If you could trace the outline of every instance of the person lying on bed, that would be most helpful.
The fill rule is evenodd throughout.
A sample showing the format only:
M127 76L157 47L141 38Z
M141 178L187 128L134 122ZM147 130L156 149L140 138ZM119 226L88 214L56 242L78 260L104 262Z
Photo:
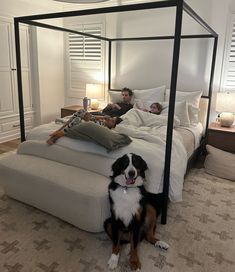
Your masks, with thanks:
M113 117L119 117L127 112L134 107L133 106L131 103L131 101L133 94L133 93L131 89L125 87L125 88L122 89L122 102L113 103L109 103L102 111L103 112L91 113L94 115L107 115Z
M150 106L150 110L146 109L139 108L137 105L137 109L144 110L142 111L148 112L159 115L161 113L162 109L162 105L160 103L156 102L152 103Z
M101 116L92 116L89 112L79 111L78 111L61 127L50 135L50 137L47 141L47 144L51 145L55 143L58 139L64 136L69 136L69 133L71 129L85 121L86 122L92 121L106 127L110 129L115 128L117 124L118 124L123 120L119 117Z

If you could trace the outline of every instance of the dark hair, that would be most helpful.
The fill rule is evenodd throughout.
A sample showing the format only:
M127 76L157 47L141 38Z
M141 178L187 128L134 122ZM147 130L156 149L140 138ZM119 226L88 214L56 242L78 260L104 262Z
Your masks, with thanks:
M163 108L161 104L157 102L155 102L151 104L150 107L151 109L152 105L156 105L159 111L158 115L159 114L160 114Z
M116 125L122 122L124 120L122 118L118 117L116 117Z
M131 96L133 95L133 91L130 89L126 87L125 86L122 90L122 92L128 92L130 97Z

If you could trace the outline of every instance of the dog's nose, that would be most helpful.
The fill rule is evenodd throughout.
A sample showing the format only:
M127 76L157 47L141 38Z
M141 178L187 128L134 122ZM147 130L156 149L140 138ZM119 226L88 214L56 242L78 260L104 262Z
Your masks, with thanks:
M128 173L129 177L133 178L135 175L135 171L134 170L130 170Z

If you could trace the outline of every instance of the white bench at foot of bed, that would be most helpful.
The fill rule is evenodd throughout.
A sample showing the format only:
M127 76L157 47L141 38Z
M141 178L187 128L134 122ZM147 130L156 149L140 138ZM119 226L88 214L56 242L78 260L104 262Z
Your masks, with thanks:
M60 218L84 230L92 232L99 232L103 231L103 222L109 215L108 188L109 180L108 178L95 173L78 168L42 158L27 155L13 154L7 154L0 157L0 186L2 186L6 194L11 197L40 209Z

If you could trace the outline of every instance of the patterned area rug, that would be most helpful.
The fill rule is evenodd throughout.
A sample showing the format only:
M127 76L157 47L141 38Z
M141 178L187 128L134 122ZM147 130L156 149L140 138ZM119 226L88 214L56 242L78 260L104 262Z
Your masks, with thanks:
M139 249L139 253L142 264L142 272L160 271L167 272L171 271L178 272L219 272L223 271L230 272L235 272L235 202L234 198L235 190L235 183L220 179L206 174L203 169L192 169L186 178L183 195L183 203L171 203L169 208L168 225L157 225L157 236L170 244L170 249L166 252L156 248L146 242L142 242ZM111 243L104 233L93 234L82 231L77 228L41 211L4 196L0 200L0 272L95 272L108 271L107 264L111 251ZM129 271L127 252L123 248L118 268L114 271L125 272Z

